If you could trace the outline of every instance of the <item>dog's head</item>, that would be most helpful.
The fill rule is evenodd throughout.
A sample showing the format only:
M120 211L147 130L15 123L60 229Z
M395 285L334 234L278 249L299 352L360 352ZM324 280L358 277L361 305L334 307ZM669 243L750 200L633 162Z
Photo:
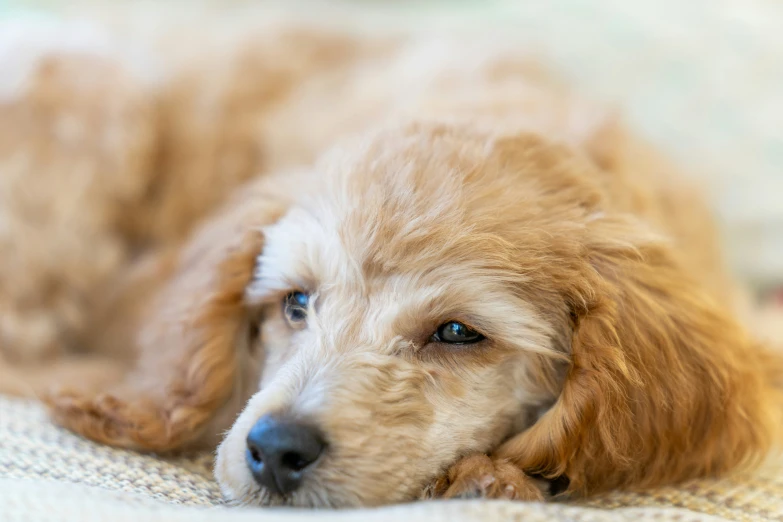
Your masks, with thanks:
M263 228L264 246L245 296L254 313L247 327L259 329L251 348L266 354L260 386L220 447L216 473L229 497L251 502L277 502L283 497L297 505L368 505L413 498L434 475L466 452L486 452L530 424L555 400L565 371L569 342L570 311L555 282L580 254L578 245L569 240L574 222L593 210L596 189L576 182L581 170L574 159L532 137L497 143L470 133L434 127L384 132L351 155L335 155L320 165L314 183L278 222ZM509 162L511 151L528 157L530 172L520 172Z
M101 417L104 437L66 420L67 424L104 441L150 448L169 448L216 426L208 420L243 396L242 381L255 391L219 446L215 473L227 498L242 504L317 506L375 505L417 498L426 484L465 454L496 451L524 469L551 477L566 474L576 490L663 481L731 467L768 443L763 418L769 403L746 401L764 392L757 359L739 354L746 341L680 268L666 244L606 198L606 177L587 158L531 134L500 138L449 126L421 125L386 131L346 152L334 152L288 194L284 205L268 196L243 207L241 223L204 236L218 243L245 230L259 238L250 249L198 249L186 270L203 274L169 294L179 307L190 306L195 320L185 349L176 353L181 366L158 397L155 417L140 436L137 422L116 422L128 414L115 407Z

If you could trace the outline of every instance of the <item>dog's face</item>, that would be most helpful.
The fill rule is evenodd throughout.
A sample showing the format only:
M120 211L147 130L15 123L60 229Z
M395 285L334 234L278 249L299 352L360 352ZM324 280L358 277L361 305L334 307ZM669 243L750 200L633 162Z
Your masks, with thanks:
M554 186L573 176L562 154L529 137L507 143L436 129L414 129L381 135L354 156L333 158L320 168L320 179L281 220L264 230L265 244L246 298L256 308L259 331L251 349L265 351L265 367L259 387L219 449L216 472L226 496L241 503L334 506L373 505L415 498L427 482L466 453L488 451L534 422L539 411L556 399L569 342L569 311L554 282L562 268L562 217L583 215L592 192L586 188L572 203L578 190L553 191Z

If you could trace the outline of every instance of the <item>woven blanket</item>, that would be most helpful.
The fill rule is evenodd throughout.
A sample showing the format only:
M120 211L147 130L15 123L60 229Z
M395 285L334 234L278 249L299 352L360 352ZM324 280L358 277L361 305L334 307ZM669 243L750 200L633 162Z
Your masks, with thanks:
M208 521L280 520L286 522L313 520L329 522L334 520L383 522L394 520L417 522L499 520L603 522L676 520L682 522L718 520L772 522L783 522L783 473L775 465L751 476L740 476L722 481L704 481L642 493L615 493L579 503L542 504L493 501L432 501L371 510L335 511L308 511L288 509L234 508L223 506L219 489L211 475L212 455L171 458L163 458L111 448L86 441L51 424L41 406L33 402L0 397L0 522L51 521L74 522L141 520L146 522L187 520L191 522Z

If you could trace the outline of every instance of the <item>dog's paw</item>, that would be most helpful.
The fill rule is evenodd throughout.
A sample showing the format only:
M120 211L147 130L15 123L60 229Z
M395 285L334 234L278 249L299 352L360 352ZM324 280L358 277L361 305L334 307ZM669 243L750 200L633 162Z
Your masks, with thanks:
M139 404L126 402L111 394L93 394L67 390L56 390L40 397L48 407L50 415L55 422L65 428L97 442L110 445L135 449L144 447L143 443L148 434L158 428L154 408L144 408Z
M50 415L59 424L73 431L83 434L89 438L104 442L117 436L118 422L121 418L121 412L125 405L114 396L107 394L93 395L70 390L53 390L41 397L49 408Z
M449 498L470 499L477 498L531 501L544 501L542 485L509 462L502 460L493 460L484 454L477 454L463 458L455 464L443 475L428 485L423 493L422 497L426 499L437 498Z

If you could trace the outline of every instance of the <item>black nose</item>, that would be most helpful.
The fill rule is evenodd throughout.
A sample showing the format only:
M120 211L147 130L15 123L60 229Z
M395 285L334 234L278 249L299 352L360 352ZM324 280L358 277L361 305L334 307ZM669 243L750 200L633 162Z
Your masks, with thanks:
M247 440L246 460L250 470L257 483L278 494L285 495L294 491L300 486L305 472L309 470L324 450L325 444L320 434L315 428L299 422L270 415L266 415L257 421L248 435Z

